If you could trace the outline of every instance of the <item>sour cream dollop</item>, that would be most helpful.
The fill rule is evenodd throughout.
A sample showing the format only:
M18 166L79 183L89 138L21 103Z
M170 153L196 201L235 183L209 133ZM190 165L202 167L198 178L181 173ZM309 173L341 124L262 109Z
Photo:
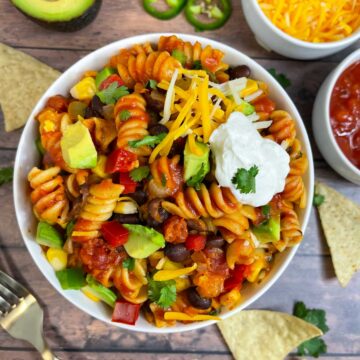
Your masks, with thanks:
M215 176L220 186L226 187L230 188L232 192L239 202L257 207L267 204L275 194L283 191L285 184L285 180L290 170L289 163L290 159L288 154L282 147L272 140L264 139L255 128L252 123L246 116L239 112L234 112L230 116L227 122L219 126L212 134L210 138L210 147L215 160L216 167ZM244 168L248 170L255 165L258 167L258 173L255 178L255 192L246 194L240 192L232 182L233 177L239 168Z

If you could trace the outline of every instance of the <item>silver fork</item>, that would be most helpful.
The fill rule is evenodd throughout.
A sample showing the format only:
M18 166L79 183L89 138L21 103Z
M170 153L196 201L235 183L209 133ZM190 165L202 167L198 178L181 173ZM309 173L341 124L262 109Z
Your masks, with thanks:
M48 346L43 335L43 311L34 296L25 288L11 277L0 270L0 324L12 337L25 340L32 344L39 352L44 360L59 360L51 351Z

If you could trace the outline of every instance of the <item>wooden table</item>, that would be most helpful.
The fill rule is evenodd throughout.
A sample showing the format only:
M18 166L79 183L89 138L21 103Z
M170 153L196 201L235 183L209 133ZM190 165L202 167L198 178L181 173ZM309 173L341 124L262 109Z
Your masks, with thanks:
M34 264L23 243L16 222L12 194L12 184L7 184L0 187L1 210L0 215L0 267L15 276L36 294L45 310L45 332L51 346L62 359L145 359L193 359L220 360L231 359L231 355L216 326L212 326L196 331L166 335L155 335L125 331L111 327L85 314L68 302L52 288ZM251 307L291 312L295 300L302 300L310 307L318 307L326 310L330 331L325 337L329 351L324 357L331 359L360 359L360 275L355 276L346 290L341 288L335 276L329 253L315 211L313 211L304 240L291 264L277 283ZM6 0L0 0L0 41L22 50L59 70L63 70L88 53L112 41L137 34L161 31L194 33L193 29L181 15L171 22L161 22L145 14L139 1L104 1L100 14L94 23L79 32L66 34L49 31L39 27L21 15ZM273 67L289 76L293 84L288 89L289 94L295 102L311 135L311 110L317 90L329 72L349 53L359 47L359 43L334 56L316 61L300 61L290 60L264 50L257 44L243 16L239 1L233 1L234 11L228 24L218 31L199 34L221 41L242 51L267 68ZM360 202L359 188L340 177L326 164L313 143L316 177L334 187L353 200ZM27 343L13 339L4 332L0 330L0 359L39 359L38 355ZM2 120L0 116L0 167L12 165L21 130L5 134Z

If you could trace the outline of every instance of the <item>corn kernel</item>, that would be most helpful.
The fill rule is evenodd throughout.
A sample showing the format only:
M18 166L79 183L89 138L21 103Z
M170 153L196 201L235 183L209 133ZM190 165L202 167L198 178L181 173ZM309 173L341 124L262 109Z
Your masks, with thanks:
M267 264L264 258L262 257L253 262L250 267L250 273L246 278L249 282L254 283L257 279L262 269L264 269L267 265Z
M59 271L65 269L67 265L67 254L64 250L60 249L50 248L47 251L46 256L49 262L54 269L55 271Z
M180 292L190 287L191 285L191 283L188 277L183 277L185 278L176 278L175 280L176 284L176 288L177 292Z
M56 126L54 122L51 120L46 120L44 121L43 130L47 132L51 132L55 130Z
M224 306L230 310L237 306L239 303L241 299L241 295L238 289L234 288L229 292L225 294L221 295L220 300L221 305Z
M99 155L98 158L96 167L91 170L92 172L101 178L105 178L109 177L109 174L106 173L105 170L107 158L105 155Z
M163 266L163 270L175 270L183 268L182 264L178 263L172 261L167 258L164 259L166 259Z
M71 94L73 98L80 100L90 100L95 95L96 91L96 86L94 78L90 77L86 77L83 79L75 85L74 86L70 91Z
M100 300L100 298L99 298L92 293L87 289L86 288L82 288L81 290L84 294L86 296L90 299L95 302L99 302Z

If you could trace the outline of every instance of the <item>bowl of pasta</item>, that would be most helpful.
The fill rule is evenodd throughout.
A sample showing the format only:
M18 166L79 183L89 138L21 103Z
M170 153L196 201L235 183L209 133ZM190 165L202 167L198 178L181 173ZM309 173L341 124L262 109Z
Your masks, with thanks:
M14 199L17 219L25 244L38 267L53 287L69 301L91 316L118 327L138 331L165 333L197 329L232 315L248 306L268 290L286 269L301 241L310 215L314 173L310 143L300 115L288 95L266 70L241 52L215 41L192 35L176 34L147 34L117 41L89 54L67 70L45 93L32 112L21 137L16 157L14 179Z

